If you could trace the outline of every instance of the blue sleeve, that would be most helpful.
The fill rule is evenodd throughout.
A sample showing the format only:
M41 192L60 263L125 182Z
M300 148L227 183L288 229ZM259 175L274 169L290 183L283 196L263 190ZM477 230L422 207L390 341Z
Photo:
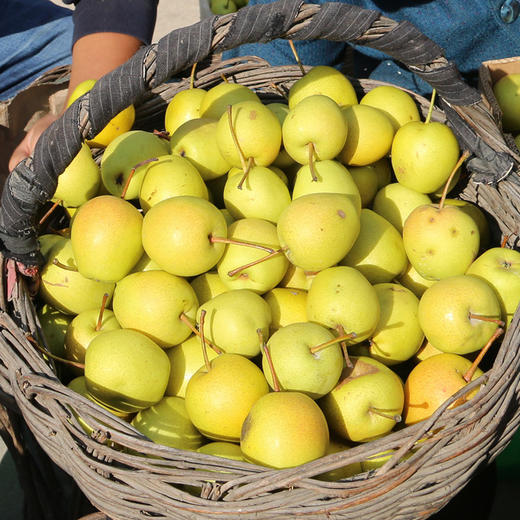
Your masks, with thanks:
M126 34L136 37L145 44L150 44L155 26L158 0L63 0L67 4L76 4L73 16L74 25L73 44L81 37L89 34L103 32L112 32Z

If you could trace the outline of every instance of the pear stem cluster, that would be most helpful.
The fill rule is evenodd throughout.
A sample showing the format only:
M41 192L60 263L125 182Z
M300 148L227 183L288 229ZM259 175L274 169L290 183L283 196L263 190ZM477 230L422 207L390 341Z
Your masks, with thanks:
M124 199L126 195L129 186L132 178L135 173L136 169L151 162L157 161L160 160L156 157L152 158L150 158L142 161L138 163L132 168L123 188L121 195L121 198Z
M180 320L188 326L193 333L197 336L202 339L202 333L193 325L188 317L183 313L181 313L179 317ZM220 348L215 345L206 338L204 338L204 341L218 354L222 354L223 352Z
M102 327L102 325L103 317L109 295L108 293L104 293L100 310L95 330L97 333Z
M494 342L498 337L504 333L504 328L500 327L495 330L494 333L486 344L481 350L478 355L475 359L472 364L463 377L465 381L469 383L473 377L476 370L478 366L489 349Z
M454 176L465 160L469 157L470 153L468 150L465 150L460 157L449 176L445 184L439 204L439 210L443 209L449 188L451 182Z
M280 393L281 389L278 378L275 371L270 352L266 343L261 329L257 329L257 333L260 339L261 347L263 353L266 357L271 374L273 382L273 390Z

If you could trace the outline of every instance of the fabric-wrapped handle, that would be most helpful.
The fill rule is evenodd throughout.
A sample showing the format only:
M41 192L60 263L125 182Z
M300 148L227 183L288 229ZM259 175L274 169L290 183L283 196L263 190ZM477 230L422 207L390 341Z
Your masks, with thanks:
M118 113L150 90L211 55L248 43L263 43L279 38L298 40L326 39L371 47L379 50L401 62L431 85L451 110L447 111L453 127L464 139L464 143L476 156L483 182L492 183L502 179L512 170L514 163L505 144L493 142L488 144L466 123L476 112L490 129L496 126L478 91L465 84L453 63L447 61L441 48L408 22L397 23L373 11L342 3L306 4L301 0L279 0L272 3L245 7L233 14L208 18L190 26L173 31L154 44L143 48L126 63L100 79L89 92L74 102L61 117L44 132L36 145L33 158L21 162L9 175L2 194L0 213L0 236L4 255L27 267L41 264L35 223L36 215L56 190L58 177L78 153L83 140L95 136ZM466 109L471 114L465 117Z

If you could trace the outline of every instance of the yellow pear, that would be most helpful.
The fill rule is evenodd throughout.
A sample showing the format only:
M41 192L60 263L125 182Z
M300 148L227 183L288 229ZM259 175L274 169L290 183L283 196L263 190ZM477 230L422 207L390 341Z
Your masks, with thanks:
M200 306L217 295L230 290L219 275L217 271L208 271L197 276L190 281L190 284L195 292Z
M177 128L187 121L200 118L200 108L202 101L206 94L206 90L199 88L190 88L177 92L169 102L165 112L165 129L171 136Z
M349 171L359 191L361 198L362 207L366 208L371 206L373 200L378 190L378 186L379 180L377 172L373 165L369 164L364 166L350 166Z
M270 327L271 334L275 331L289 324L303 322L307 321L307 314L306 310L307 300L307 290L297 289L287 287L276 287L263 295L263 299L270 305L272 320Z
M246 86L230 82L222 82L209 89L203 99L200 106L200 114L202 118L218 119L226 112L228 105L232 105L244 101L251 101L260 102L258 95L252 90Z

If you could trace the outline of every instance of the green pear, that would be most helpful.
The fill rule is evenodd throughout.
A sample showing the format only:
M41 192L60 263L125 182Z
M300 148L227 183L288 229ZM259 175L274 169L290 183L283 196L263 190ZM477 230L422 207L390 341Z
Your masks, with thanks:
M38 244L40 252L44 259L48 261L54 247L59 243L64 244L70 238L60 234L47 233L39 236L38 239Z
M482 349L494 334L498 327L497 322L501 317L501 307L495 291L488 282L478 276L470 275L459 275L440 280L425 291L420 300L418 314L420 324L428 341L436 348L445 352L463 355Z
M502 113L502 123L505 131L512 132L516 132L520 131L520 109L518 101L520 96L520 73L510 73L500 78L493 86L493 91Z
M128 329L118 329L100 334L92 340L86 352L85 359L85 373L87 388L90 394L98 401L112 408L122 412L135 412L148 407L160 401L164 394L168 381L170 369L170 363L167 355L156 343L140 332Z
M375 168L371 164L363 166L350 166L349 171L357 187L360 194L362 207L366 208L371 206L373 200L378 190L378 185L379 179Z
M422 193L432 193L445 184L459 158L459 146L453 131L445 124L438 122L431 122L425 123L417 121L411 121L398 129L392 142L391 155L392 166L398 182L407 187Z
M271 334L277 330L290 324L294 323L307 322L307 316L306 308L307 304L307 291L305 290L286 287L276 287L263 295L264 300L268 303L271 309L271 313L272 319L270 329Z
M299 168L297 172L292 191L292 196L293 200L304 195L312 193L326 192L331 193L342 193L348 196L354 204L359 214L361 210L361 195L358 187L350 172L350 170L336 160L315 161L314 168L315 179L308 165L304 165Z
M99 189L101 182L101 176L99 167L94 160L90 149L87 144L82 143L80 150L72 161L58 177L58 184L52 200L55 201L62 201L62 204L67 207L78 207L96 195Z
M230 353L225 353L218 356L205 365L192 376L186 388L185 402L190 420L203 435L211 439L230 441L239 441L242 425L254 403L264 395L268 393L268 385L262 372L253 362L241 355Z
M160 266L155 262L151 258L150 260L149 256L144 252L140 259L135 265L130 272L138 272L154 270L162 270Z
M139 194L140 205L144 212L148 211L152 206L165 199L181 195L186 195L198 197L208 200L208 189L202 178L197 170L189 160L183 157L174 155L166 155L158 158L158 160L149 164L143 180Z
M339 266L325 269L316 275L308 292L307 301L307 316L309 321L315 322L332 329L342 326L346 334L354 333L356 335L346 343L358 343L370 337L375 330L380 317L380 304L375 289L361 272L351 267L345 266Z
M234 167L244 167L244 160L253 159L257 166L268 166L275 160L279 153L282 140L282 128L276 115L259 101L243 101L232 105L230 115L227 111L219 119L216 130L218 147L225 160Z
M279 287L299 289L307 291L310 287L314 278L317 273L315 272L305 271L291 263L290 262L286 272L283 278L279 284Z
M415 101L410 94L403 90L392 85L379 85L368 92L358 101L362 105L367 105L383 110L389 118L396 132L398 128L411 121L420 121L420 115Z
M274 392L266 394L255 402L243 424L240 443L241 449L246 460L256 464L280 469L298 466L324 456L326 452L329 440L329 432L327 422L321 410L314 400L305 394L298 392Z
M105 293L111 298L115 286L114 282L102 282L85 277L78 271L70 239L65 239L54 247L47 262L41 272L39 294L42 300L65 314L78 314L83 311L89 309L99 308L101 302Z
M405 250L409 260L420 275L428 279L436 280L465 273L479 251L480 240L478 227L473 219L456 206L447 206L431 204L417 207L410 213L403 226L403 241Z
M240 169L233 169L229 172L223 193L224 202L227 209L234 219L249 218L256 218L263 219L276 224L282 212L291 203L291 196L288 188L276 173L269 168L261 166L255 166L250 169L244 182L241 182L244 177L244 171Z
M342 149L347 137L347 127L340 108L337 103L327 96L317 94L303 98L298 104L291 108L282 125L283 145L290 157L300 164L308 164L315 160L321 160L334 159Z
M128 274L144 253L141 241L141 233L143 225L143 218L139 211L126 200L110 195L94 197L81 206L76 214L71 227L71 243L79 272L85 277L106 282L116 282Z
M300 101L306 97L317 94L327 96L334 100L340 106L345 106L357 104L357 96L354 88L346 76L332 66L313 66L304 76L296 81L289 90L289 98L288 103L290 108L296 106Z
M218 274L226 286L230 289L249 289L259 294L263 294L277 286L285 274L289 263L286 257L280 249L276 226L266 220L254 218L243 218L230 225L228 229L228 239L239 242L227 244L224 252L217 265ZM270 249L272 254L262 249L240 245L243 241ZM234 272L239 268L239 272Z
M408 262L401 235L387 220L368 208L362 208L360 216L360 232L354 244L348 253L339 263L356 268L372 283L390 282L406 270Z
M239 445L231 442L221 441L214 441L205 444L196 450L197 452L209 455L226 458L232 460L243 461L245 460Z
M221 15L236 12L238 8L234 0L210 0L210 6L211 10L214 14Z
M190 284L195 292L200 306L217 295L230 290L219 275L217 271L208 271L197 276L190 281Z
M121 328L112 311L104 308L90 309L80 312L68 325L64 341L65 357L73 362L84 363L86 351L92 340L97 336L105 332Z
M204 334L212 343L225 352L239 354L251 358L259 354L261 347L257 331L260 330L264 338L268 337L271 320L271 310L266 301L258 294L248 289L236 289L218 295L200 306L197 312L197 321L200 325L203 310L206 314L205 321Z
M200 112L202 118L208 118L218 120L227 110L228 105L233 105L243 101L253 101L260 102L258 95L251 89L241 84L229 82L222 82L212 87L208 90L201 103Z
M166 271L177 276L196 276L214 267L223 254L225 245L219 240L227 238L227 225L222 214L214 205L202 198L190 196L177 196L160 202L152 207L146 214L143 220L142 231L142 242L144 249L150 258Z
M408 289L398 284L392 283L379 283L374 285L379 301L381 311L380 318L375 330L370 339L370 356L387 365L394 365L406 361L414 356L423 343L424 335L419 323L418 314L419 299Z
M403 416L406 425L411 425L428 418L450 397L469 383L463 378L473 363L462 356L451 353L442 353L423 360L414 367L408 376L405 383L405 404ZM475 396L479 389L477 387L451 404L450 409L460 405ZM483 373L478 367L471 379L478 379Z
M171 135L170 142L172 154L187 158L197 169L203 179L207 181L219 178L226 174L231 165L222 155L218 147L217 140L217 121L209 118L192 119L184 123Z
M339 160L346 165L357 166L362 166L367 165L379 160L387 155L391 149L395 131L391 121L387 115L381 110L368 105L358 105L345 106L342 111L348 130L347 138L343 147L338 154Z
M194 291L186 279L163 271L153 270L129 274L116 284L113 300L113 309L116 318L123 328L130 328L145 334L161 347L167 347L178 344L188 338L191 333L191 328L184 322L188 320L194 322L198 306L198 302Z
M307 271L318 271L334 265L345 257L357 238L360 228L360 222L357 208L347 195L332 193L312 193L293 200L280 216L277 227L280 244L291 263Z
M167 396L162 398L159 402L145 409L138 412L131 422L134 427L144 435L156 443L179 449L194 450L198 449L203 443L203 437L190 420L186 408L185 403L183 398L174 396Z
M66 314L45 303L42 307L37 310L37 314L45 339L45 343L50 352L55 355L64 358L65 356L65 350L64 343L68 325L74 317Z
M498 296L502 311L502 316L507 326L509 326L517 309L520 302L520 252L503 247L494 247L483 252L480 256L475 259L466 272L466 274L478 276L486 280L495 290Z
M201 346L201 340L198 336L194 334L179 344L166 350L171 366L170 374L168 384L165 393L168 396L178 396L184 398L187 385L193 374L203 367L205 362L203 352ZM218 355L213 349L209 348L207 354L210 361Z
M373 201L372 209L388 221L402 234L404 223L409 215L415 208L432 203L430 197L426 194L407 187L399 183L390 183L379 190L376 194Z
M289 112L289 108L287 104L283 103L275 102L270 103L265 104L277 117L279 121L282 127L284 121L286 117ZM282 143L279 153L277 157L270 166L275 166L281 168L285 168L294 164L294 160L287 152L284 147Z
M392 182L392 178L393 174L391 165L389 157L384 157L376 161L370 165L375 169L378 179L378 190Z
M271 388L276 388L271 371L270 363L271 361L280 390L301 392L314 399L318 399L328 393L337 384L343 368L343 355L339 342L332 343L337 337L325 327L316 323L308 322L301 322L287 325L274 332L267 342L270 360L264 355L262 361L263 372Z
M341 438L355 442L366 442L389 433L400 419L404 404L404 390L402 381L392 370L382 363L374 359L362 356L358 357L352 356L351 360L353 366L345 368L336 387L320 400L320 405L326 417L331 430Z
M165 129L171 136L177 128L187 121L200 118L200 108L202 101L206 94L206 90L199 88L190 88L180 91L175 94L166 107L165 116Z
M127 183L129 182L124 196L126 200L138 199L141 184L147 169L147 164L140 164L147 160L159 157L169 153L169 146L167 142L153 133L142 130L132 130L118 136L106 147L101 160L101 173L103 184L109 193L120 198ZM130 180L128 180L134 168L136 168Z

